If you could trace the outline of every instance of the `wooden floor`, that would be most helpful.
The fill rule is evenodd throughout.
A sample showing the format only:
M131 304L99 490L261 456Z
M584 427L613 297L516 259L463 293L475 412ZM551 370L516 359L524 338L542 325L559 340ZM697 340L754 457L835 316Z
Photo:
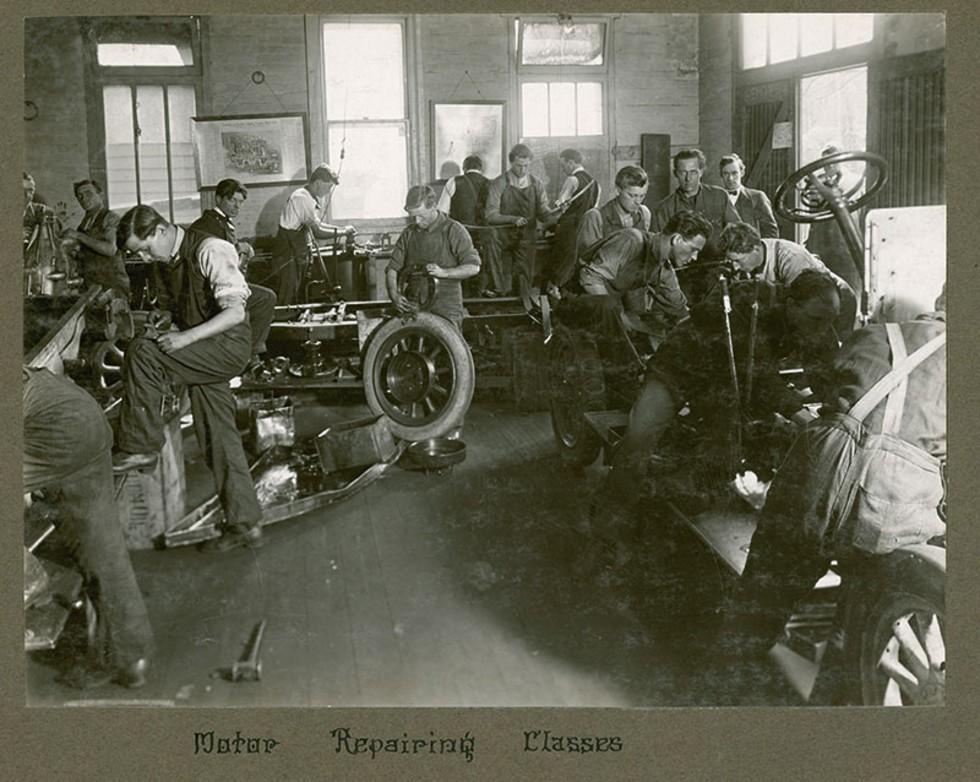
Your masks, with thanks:
M113 686L81 694L55 684L57 654L32 659L28 667L28 703L52 705L85 699L132 699L187 706L637 706L680 705L693 702L690 666L660 643L624 600L622 592L595 578L577 576L574 564L586 541L574 528L602 474L600 465L575 474L558 463L547 414L516 414L508 404L476 403L465 424L468 459L446 476L394 469L367 490L338 505L266 528L266 545L260 550L204 555L190 547L132 554L156 636L157 652L149 685L133 693ZM257 683L231 683L214 675L240 656L253 625L264 617L268 622L262 653L262 680ZM299 410L298 429L315 432L327 425L327 414L351 419L361 410Z

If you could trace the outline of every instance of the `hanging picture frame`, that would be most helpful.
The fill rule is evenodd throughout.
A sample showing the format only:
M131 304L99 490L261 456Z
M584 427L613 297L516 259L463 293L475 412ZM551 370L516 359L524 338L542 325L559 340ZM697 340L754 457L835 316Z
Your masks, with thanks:
M504 169L505 152L504 148L505 102L491 101L433 102L431 104L431 155L433 180L446 179L461 173L463 160L470 155L478 155L483 159L485 176L492 178L501 174Z
M307 182L309 174L309 153L306 113L283 113L228 116L208 116L192 118L192 134L199 189L214 188L221 179L230 178L236 179L247 185L281 185Z

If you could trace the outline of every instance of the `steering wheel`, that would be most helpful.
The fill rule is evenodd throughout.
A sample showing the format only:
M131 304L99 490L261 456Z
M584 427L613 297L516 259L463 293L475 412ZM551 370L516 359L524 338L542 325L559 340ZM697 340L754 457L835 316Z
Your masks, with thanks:
M848 212L856 211L871 200L888 179L888 166L883 158L873 153L858 151L851 151L832 154L812 162L792 173L778 188L774 198L777 213L784 219L798 223L816 223L834 219L835 214L830 205L828 197L838 198ZM827 167L852 162L865 162L864 174L845 192L837 190L835 186L822 183L816 173ZM798 193L800 204L796 204L794 196ZM865 189L863 194L858 195L863 185ZM874 172L873 180L869 175Z

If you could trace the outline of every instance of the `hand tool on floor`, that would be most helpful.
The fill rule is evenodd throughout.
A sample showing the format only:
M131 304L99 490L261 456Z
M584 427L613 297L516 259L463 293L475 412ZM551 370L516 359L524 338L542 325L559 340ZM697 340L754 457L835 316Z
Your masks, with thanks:
M258 657L266 625L266 620L262 619L254 628L242 658L232 664L231 677L232 682L245 681L258 681L261 677L261 661Z

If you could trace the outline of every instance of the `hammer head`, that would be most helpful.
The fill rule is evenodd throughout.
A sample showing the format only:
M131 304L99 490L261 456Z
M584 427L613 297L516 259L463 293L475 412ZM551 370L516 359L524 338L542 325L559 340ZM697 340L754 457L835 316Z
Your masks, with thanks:
M231 678L233 682L244 681L259 681L261 677L261 660L254 662L254 664L248 661L237 661L233 663L231 673Z

